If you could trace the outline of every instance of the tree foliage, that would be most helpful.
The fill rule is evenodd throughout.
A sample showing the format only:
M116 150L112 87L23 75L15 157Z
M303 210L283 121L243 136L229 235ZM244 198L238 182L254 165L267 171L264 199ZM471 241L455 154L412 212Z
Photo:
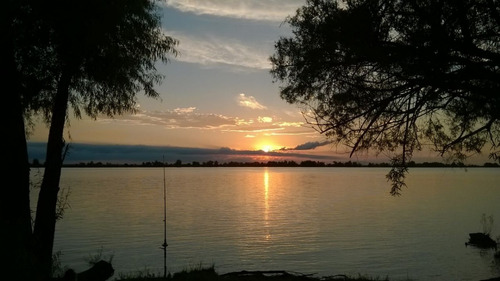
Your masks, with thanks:
M104 2L96 0L77 3L53 0L48 2L32 4L37 8L30 10L30 14L36 13L35 18L39 19L37 33L29 40L36 40L40 43L31 50L22 54L30 56L28 60L36 60L36 69L29 65L23 65L29 73L41 68L43 72L38 71L33 75L39 87L30 87L39 90L26 98L26 107L36 113L43 112L48 122L52 113L54 98L63 75L70 76L69 89L70 93L69 100L77 117L81 116L82 111L86 114L95 118L100 114L111 116L134 110L136 103L135 95L141 91L147 96L157 98L158 94L153 87L164 78L156 71L156 64L160 61L167 62L170 54L176 55L176 40L164 34L161 28L161 19L157 11L156 1L152 0L132 1L113 0Z
M105 1L95 0L72 2L59 0L39 1L17 1L7 0L2 14L1 26L5 39L5 51L1 53L2 63L0 67L5 87L4 95L8 105L4 115L15 121L5 134L9 147L8 162L13 164L9 171L20 176L7 187L2 203L0 222L2 229L2 242L10 243L7 253L12 255L11 261L12 268L23 268L27 276L19 275L13 279L49 279L56 219L61 214L57 207L62 163L66 152L63 134L70 105L78 118L84 113L94 118L100 114L113 115L135 110L136 96L140 91L150 97L159 97L154 87L163 78L156 69L157 62L167 62L170 54L176 55L176 40L163 33L155 0L113 0ZM25 121L41 113L50 125L46 163L37 203L36 216L32 231L29 198L29 168L27 156Z
M286 21L292 28L293 36L281 38L275 45L275 53L271 58L273 66L271 73L276 81L282 82L280 96L288 102L303 105L305 118L318 130L338 144L348 145L352 154L370 149L392 154L393 168L387 176L392 183L391 194L398 194L403 186L408 163L415 152L429 146L445 158L462 161L471 155L487 150L491 158L499 161L500 129L500 11L498 0L423 0L419 1L387 0L349 0L343 1L310 0Z

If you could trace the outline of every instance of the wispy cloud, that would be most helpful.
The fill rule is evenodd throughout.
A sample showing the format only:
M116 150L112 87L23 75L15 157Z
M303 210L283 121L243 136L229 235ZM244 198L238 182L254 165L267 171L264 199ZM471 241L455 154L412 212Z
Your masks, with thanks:
M173 59L183 62L200 64L206 67L212 67L220 65L225 65L239 68L238 70L250 69L261 70L267 70L271 68L271 64L268 59L270 52L265 46L250 46L234 39L218 38L208 36L200 37L195 37L191 35L187 35L180 32L172 31L163 31L167 34L179 40L179 45L177 48L180 53L180 55Z
M186 108L177 108L172 110L158 111L140 111L139 113L131 115L123 115L117 116L113 119L107 119L105 118L97 119L101 122L111 122L111 120L116 120L121 122L125 122L138 125L158 125L164 128L171 128L169 129L181 128L190 129L188 128L207 129L211 129L222 128L228 126L236 126L240 121L240 119L236 117L232 117L219 114L205 113L200 113L196 112L196 107L188 107Z
M260 110L267 109L267 107L261 104L252 96L247 96L243 93L240 93L238 97L238 103L240 106L247 107L253 109L258 109Z
M265 133L267 134L268 132L279 131L283 130L283 128L269 127L254 127L248 126L246 127L234 128L228 129L224 129L225 132L231 132L250 133Z
M97 119L98 122L105 123L117 122L124 123L133 126L157 126L158 128L169 129L217 130L221 132L242 133L246 138L255 137L260 135L269 136L309 136L313 137L318 136L316 132L303 126L303 122L286 122L272 117L264 116L257 116L253 118L243 118L212 113L200 113L196 107L184 107L160 111L146 111L138 109L137 114L115 116L114 118L110 118L103 116ZM244 103L240 105L252 108L261 109L266 107L256 101L254 97L241 94L240 97Z
M234 18L254 20L262 20L267 21L282 22L286 17L295 13L296 9L306 2L303 0L241 0L235 1L201 0L166 0L166 5L184 12L188 12L200 15L209 15Z
M189 107L187 108L177 108L173 110L176 113L182 113L180 114L187 113L192 113L195 109L196 111L196 107Z
M282 122L277 124L281 127L302 127L304 126L304 122Z
M270 132L264 134L267 136L304 136L317 137L317 133L313 131L287 131L281 130L283 131L275 132Z

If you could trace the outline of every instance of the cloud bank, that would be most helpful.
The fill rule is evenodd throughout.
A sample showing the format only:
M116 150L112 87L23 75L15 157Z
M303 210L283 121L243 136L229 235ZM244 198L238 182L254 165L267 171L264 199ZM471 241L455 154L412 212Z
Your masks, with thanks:
M301 144L293 148L285 148L282 150L312 150L318 147L333 143L330 141L325 141L323 142L307 142L303 144Z
M279 151L265 152L261 150L237 150L225 147L213 149L209 148L191 148L185 147L163 146L123 145L103 145L93 144L71 143L70 147L64 163L68 164L95 162L121 164L125 163L132 164L138 164L145 162L162 161L164 156L167 163L172 163L178 160L188 163L195 161L204 162L209 161L230 162L228 161L247 162L261 161L263 158L268 159L262 161L279 160L291 160L300 161L305 160L328 161L336 160L336 158L331 156L294 153ZM28 152L30 161L37 159L42 163L44 163L46 144L35 142L33 143L28 143Z

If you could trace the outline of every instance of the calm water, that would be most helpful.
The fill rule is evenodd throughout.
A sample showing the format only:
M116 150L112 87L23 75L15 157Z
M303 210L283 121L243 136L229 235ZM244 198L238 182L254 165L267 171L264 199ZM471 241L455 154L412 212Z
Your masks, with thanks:
M468 233L482 231L481 214L493 215L497 223L492 233L495 238L500 234L500 169L412 169L407 180L408 187L400 198L388 195L389 187L384 177L388 170L383 168L166 168L167 201L168 271L175 272L201 265L214 266L219 273L244 270L285 270L323 276L338 274L360 274L395 279L411 278L419 280L478 280L500 275L500 265L494 263L492 251L482 251L464 245L468 238ZM61 187L70 189L70 207L57 227L54 250L63 252L62 263L79 271L87 268L85 259L102 249L104 256L112 255L116 275L147 269L154 273L163 273L163 252L160 248L163 241L163 168L69 168L63 170Z

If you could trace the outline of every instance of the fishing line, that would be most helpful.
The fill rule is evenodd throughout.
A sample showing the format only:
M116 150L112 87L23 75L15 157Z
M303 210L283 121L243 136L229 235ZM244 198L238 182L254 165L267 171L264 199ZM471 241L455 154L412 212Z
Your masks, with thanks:
M163 154L163 200L164 198L163 210L164 220L163 218L164 226L164 241L161 247L162 250L163 248L164 256L164 277L166 280L167 276L167 246L168 246L167 242L167 238L166 215L166 199L167 201L166 192L166 187L165 166L165 158Z

